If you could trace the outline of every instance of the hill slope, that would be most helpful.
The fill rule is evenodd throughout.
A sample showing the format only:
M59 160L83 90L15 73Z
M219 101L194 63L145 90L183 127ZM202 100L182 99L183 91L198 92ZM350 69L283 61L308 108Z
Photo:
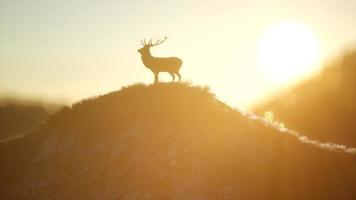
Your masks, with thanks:
M48 113L43 107L34 105L9 104L4 105L0 105L0 141L5 140L10 137L14 137L18 135L23 135L28 133L32 131L42 122L48 117Z
M277 117L281 121L282 121L290 127L303 133L310 137L318 139L322 141L330 141L356 147L356 125L355 121L356 117L356 51L346 55L333 64L329 64L321 74L297 87L283 94L271 99L267 102L256 108L256 113L262 113L267 110L271 110Z
M174 83L163 83L156 85L134 85L106 95L84 101L61 111L53 116L34 133L23 138L1 144L1 163L7 163L1 166L1 197L6 198L33 199L257 199L356 199L356 160L354 155L323 150L310 145L303 144L292 135L280 132L275 129L249 119L216 99L207 89Z

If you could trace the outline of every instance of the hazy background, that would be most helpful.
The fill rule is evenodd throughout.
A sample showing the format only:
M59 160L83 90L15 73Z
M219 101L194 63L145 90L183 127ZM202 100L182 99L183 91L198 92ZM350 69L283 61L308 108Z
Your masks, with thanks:
M183 80L192 81L196 84L208 84L219 98L233 106L250 106L280 89L288 86L318 70L318 66L302 77L278 83L266 77L258 63L258 46L263 33L276 23L286 20L296 20L306 24L313 29L320 43L320 56L317 63L322 63L328 58L338 55L356 43L356 0L306 0L262 1L256 0L242 1L238 0L232 1L223 0L217 1L142 1L138 0L126 1L103 0L99 1L82 1L76 0L70 1L0 0L0 96L16 95L70 103L82 98L105 93L135 82L151 83L154 77L149 70L144 67L136 50L141 47L140 40L144 38L158 38L166 35L170 38L162 45L151 50L154 56L180 56L184 62L182 69ZM164 80L169 80L170 76L161 74Z

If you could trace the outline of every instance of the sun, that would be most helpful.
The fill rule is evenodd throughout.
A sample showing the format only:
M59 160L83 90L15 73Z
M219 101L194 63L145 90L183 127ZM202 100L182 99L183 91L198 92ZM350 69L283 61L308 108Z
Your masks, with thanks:
M266 77L274 81L281 82L291 81L300 78L316 69L320 60L319 56L320 52L320 47L318 39L314 31L304 23L292 21L285 21L275 24L265 30L262 35L258 47L258 51L259 63L262 71Z

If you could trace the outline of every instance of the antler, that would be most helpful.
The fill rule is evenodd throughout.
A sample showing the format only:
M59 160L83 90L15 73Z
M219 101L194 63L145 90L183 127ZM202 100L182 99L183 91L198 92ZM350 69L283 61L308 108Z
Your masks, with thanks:
M153 43L151 38L148 42L148 44L144 38L143 42L141 39L141 44L144 46L150 46L150 47L159 45L163 43L168 37L166 35L163 40L157 40L157 42Z
M166 35L163 40L156 40L158 41L153 44L152 45L152 40L150 40L151 44L150 42L150 46L154 46L162 44L168 37Z

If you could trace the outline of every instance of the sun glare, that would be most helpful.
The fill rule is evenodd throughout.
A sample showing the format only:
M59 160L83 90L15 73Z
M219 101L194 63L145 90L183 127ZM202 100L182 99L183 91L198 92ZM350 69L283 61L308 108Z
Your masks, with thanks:
M267 29L265 31L262 35L258 48L260 66L266 77L274 81L283 82L294 80L299 78L306 74L311 72L316 69L320 60L319 55L320 49L318 39L312 29L305 24L299 22L285 21L273 25Z

